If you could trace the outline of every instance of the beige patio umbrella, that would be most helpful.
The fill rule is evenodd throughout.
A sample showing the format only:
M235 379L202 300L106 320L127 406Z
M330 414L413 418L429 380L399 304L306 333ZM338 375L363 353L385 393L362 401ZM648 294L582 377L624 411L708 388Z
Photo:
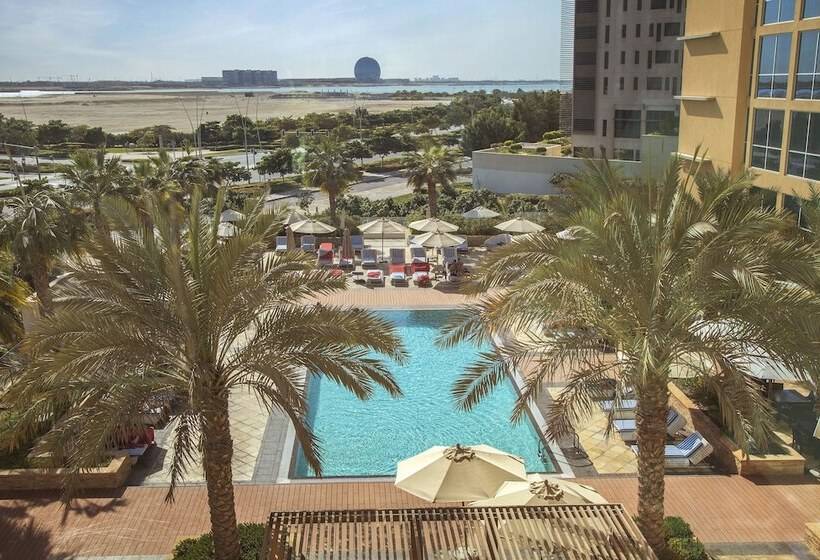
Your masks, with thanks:
M435 218L430 218L412 222L408 225L413 229L424 232L447 233L454 232L458 230L457 226L448 222Z
M290 226L285 227L287 239L287 249L290 251L296 249L296 241L294 232Z
M288 213L282 223L287 226L306 220L308 218L304 214L300 212L295 210L288 211Z
M221 222L218 226L217 234L219 238L228 238L236 236L238 230L236 226L229 222Z
M548 477L538 478L532 477L527 481L508 481L502 484L495 496L491 498L473 502L472 506L500 507L509 506L527 506L558 505L601 504L607 502L594 488L556 477Z
M463 217L467 219L489 219L498 217L500 214L494 211L483 206L479 206L462 214Z
M225 209L220 215L220 222L236 222L244 220L245 218L244 214L232 209Z
M455 247L464 243L465 239L461 237L455 236L449 233L428 232L417 236L412 239L411 243L425 247L430 248Z
M384 254L384 238L385 234L406 234L407 229L404 225L386 218L380 218L359 226L360 232L364 235L373 236L377 235L381 237L381 253Z
M494 227L497 229L510 233L533 233L542 231L545 228L521 217L515 218L499 224Z
M341 252L340 257L343 259L348 259L352 260L354 258L354 254L350 229L346 227L343 231L343 236L341 248Z
M395 486L411 494L431 502L462 502L488 498L495 495L504 482L511 480L526 480L525 464L521 458L486 445L477 445L469 447L457 445L453 447L436 446L398 463Z
M314 219L307 219L305 220L290 224L290 228L294 233L307 234L328 234L336 231L337 228Z

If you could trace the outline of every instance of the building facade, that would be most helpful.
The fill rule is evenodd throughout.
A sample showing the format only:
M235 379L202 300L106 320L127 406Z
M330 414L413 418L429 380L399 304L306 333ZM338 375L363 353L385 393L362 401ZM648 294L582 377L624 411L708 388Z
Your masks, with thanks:
M677 136L679 104L675 98L681 85L682 45L677 39L684 33L685 0L570 0L569 4L574 4L572 27L574 31L573 52L572 140L576 156L603 156L620 160L641 161L641 135Z
M277 71L271 70L222 70L222 81L224 86L274 86L278 84L278 76Z
M680 118L679 155L690 160L697 149L706 154L704 164L735 173L750 169L755 175L754 182L761 190L763 204L792 210L799 215L799 199L809 196L810 187L820 179L820 0L688 0L685 35L680 38L685 47Z

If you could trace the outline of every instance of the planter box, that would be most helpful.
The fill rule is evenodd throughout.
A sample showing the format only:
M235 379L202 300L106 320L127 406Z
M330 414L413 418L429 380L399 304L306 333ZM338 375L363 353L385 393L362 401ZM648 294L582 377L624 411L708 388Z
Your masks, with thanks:
M31 468L29 469L20 469L0 470L0 491L17 490L57 490L62 489L66 472L65 468ZM113 489L123 486L131 468L131 462L127 456L113 457L107 466L89 469L79 474L77 480L77 488L86 489Z

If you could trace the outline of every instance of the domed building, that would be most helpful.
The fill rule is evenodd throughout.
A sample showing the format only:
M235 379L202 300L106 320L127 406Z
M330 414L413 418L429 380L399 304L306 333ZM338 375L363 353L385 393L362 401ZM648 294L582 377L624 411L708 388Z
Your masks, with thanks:
M380 81L381 73L380 65L375 59L368 57L362 57L356 63L354 69L354 74L357 81L364 82L376 82Z

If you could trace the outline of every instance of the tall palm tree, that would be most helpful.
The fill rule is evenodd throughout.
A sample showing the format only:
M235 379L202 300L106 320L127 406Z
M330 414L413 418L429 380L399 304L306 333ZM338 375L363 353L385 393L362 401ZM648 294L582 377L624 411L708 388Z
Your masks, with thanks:
M209 220L202 210L199 190L195 188L190 211L157 192L147 206L153 227L146 227L136 208L122 201L105 207L112 236L98 230L83 247L83 256L65 264L73 277L55 293L56 312L29 335L28 349L33 363L8 392L20 410L19 438L31 433L42 420L51 416L56 403L67 403L51 431L41 438L35 448L62 458L72 473L101 459L114 438L140 426L140 411L152 397L169 395L182 403L175 430L169 497L201 448L216 559L238 560L239 552L231 468L233 445L229 422L229 395L234 391L252 391L269 408L288 414L310 466L321 474L321 451L308 423L304 376L326 375L364 400L380 386L396 397L401 391L383 363L369 355L372 351L401 361L404 352L391 324L367 311L305 304L304 297L344 289L345 283L312 266L312 261L294 251L282 254L268 252L281 223L264 212L261 200L249 214L234 238L219 240L217 220ZM217 200L215 215L219 215L224 202L224 190Z
M35 188L24 185L19 196L10 198L5 201L0 237L7 245L21 269L21 273L28 277L39 299L40 311L44 314L48 314L51 308L50 276L54 265L63 254L71 249L81 232L76 220L61 193L50 188Z
M23 335L23 328L21 310L28 302L29 290L25 283L13 275L13 267L14 261L12 256L7 250L0 250L0 343L7 344L17 341ZM0 346L0 352L4 351Z
M82 150L72 155L70 164L64 167L63 174L68 182L66 189L77 202L91 206L95 227L104 227L101 210L102 201L107 197L116 195L123 196L129 194L132 184L130 174L117 157L106 159L105 150L100 149L96 151Z
M561 239L547 233L529 237L487 258L475 278L479 302L464 309L442 331L440 344L449 345L463 340L490 341L494 335L538 324L545 334L505 345L467 369L452 390L461 407L472 408L512 370L527 361L532 367L513 414L518 420L559 369L569 376L548 412L548 436L554 440L572 434L602 398L622 399L632 390L637 400L638 476L639 480L638 523L651 546L661 555L665 547L662 526L664 511L664 452L669 382L675 370L686 368L717 394L725 422L745 451L753 444L764 448L771 428L772 411L748 375L748 356L764 354L781 362L800 379L818 378L820 328L817 323L820 303L815 287L820 264L817 251L799 239L783 213L763 210L747 196L748 180L712 174L681 178L679 164L673 164L662 181L626 181L605 163L593 165L571 185L583 208L570 218L571 239Z
M337 206L338 198L346 193L353 182L359 179L360 173L355 166L354 162L345 152L340 142L331 137L326 137L306 154L303 175L307 185L314 188L318 188L327 194L329 202L330 218L333 223L337 224Z
M408 174L407 184L418 191L426 187L428 200L428 217L437 217L437 187L446 188L457 178L453 167L455 163L452 153L445 146L431 146L420 152L413 152L407 156L406 163Z

